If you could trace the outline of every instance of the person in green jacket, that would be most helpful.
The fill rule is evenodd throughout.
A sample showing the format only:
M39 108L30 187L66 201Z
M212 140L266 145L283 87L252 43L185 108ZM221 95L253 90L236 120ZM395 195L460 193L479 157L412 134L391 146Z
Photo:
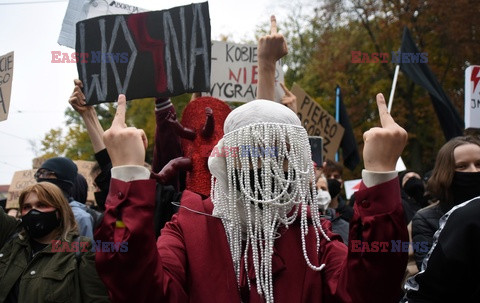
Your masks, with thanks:
M78 230L73 213L61 190L56 185L46 182L42 182L30 186L21 193L19 200L22 221L20 222L9 216L0 208L0 302L109 302L107 290L98 275L95 266L95 253L92 249L92 244L90 238L78 236Z

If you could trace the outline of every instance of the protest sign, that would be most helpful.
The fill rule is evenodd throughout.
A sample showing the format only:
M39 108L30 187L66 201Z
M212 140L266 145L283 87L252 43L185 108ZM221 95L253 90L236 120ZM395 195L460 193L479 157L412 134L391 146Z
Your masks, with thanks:
M4 121L8 118L9 104L10 106L11 90L13 77L14 59L14 52L10 52L0 57L0 121Z
M115 101L119 94L125 94L128 100L151 97L168 97L189 92L210 91L210 67L211 53L210 20L207 2L204 2L162 10L129 15L107 15L78 22L76 30L76 51L81 59L76 61L79 76L83 83L87 104L95 104Z
M251 45L237 44L220 41L212 41L212 62L211 68L212 72L210 80L211 84L210 91L210 96L226 101L234 101L247 102L256 99L256 95L258 76L257 45ZM275 98L278 102L283 95L283 91L278 82L284 82L284 76L281 64L281 59L276 63L275 84Z
M88 185L87 196L87 201L91 201L91 202L95 203L94 193L95 189L93 185L93 180L90 174L92 167L94 166L96 162L95 161L77 160L72 161L77 165L78 171L78 173L82 175L86 180Z
M344 186L347 200L348 199L350 199L353 193L354 193L359 190L362 179L356 179L352 180L344 181Z
M34 175L37 169L33 169L29 170L24 170L15 172L8 190L7 203L6 208L18 208L19 204L18 200L21 193L25 188L36 183ZM87 193L87 201L91 201L95 204L93 180L90 175L91 168L95 165L94 161L77 160L72 161L77 165L78 173L85 177L87 181L88 188ZM33 160L33 162L36 167L40 167L46 159L42 157L38 157Z
M323 139L323 146L324 158L327 159L333 160L338 149L345 129L325 110L297 84L294 84L291 91L297 98L297 113L303 125L307 131L308 135L313 136L321 136Z
M465 112L464 116L465 124L465 129L470 128L480 128L480 84L479 86L480 78L480 66L474 65L467 68L465 72Z
M22 191L27 187L36 183L34 176L36 169L32 169L30 170L24 170L15 172L9 187L8 192L6 206L7 209L14 208L19 208L19 198Z
M71 48L75 48L75 24L80 21L98 16L118 14L132 14L146 12L147 10L117 1L93 0L69 0L68 6L63 20L60 35L59 33L58 44L66 46Z

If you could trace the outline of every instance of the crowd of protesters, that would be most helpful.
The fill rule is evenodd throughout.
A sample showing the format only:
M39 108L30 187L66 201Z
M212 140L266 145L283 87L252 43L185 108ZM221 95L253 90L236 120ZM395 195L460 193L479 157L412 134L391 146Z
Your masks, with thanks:
M381 125L364 132L362 184L350 201L343 197L343 168L338 162L312 163L307 134L296 114L296 100L286 87L282 104L270 101L274 99L275 63L289 52L284 38L276 30L276 19L271 17L271 33L258 40L259 73L257 99L235 109L223 117L208 105L222 101L193 94L191 104L200 105L205 115L200 117L203 128L191 129L181 126L170 99L155 98L156 131L152 166L145 164L146 137L144 131L126 125L126 96L119 95L116 115L109 130L103 131L93 106L86 105L82 82L76 79L69 102L82 118L91 140L97 162L91 173L96 188L95 207L86 205L86 181L70 158L57 157L46 160L35 174L36 184L25 189L20 196L19 220L10 216L0 207L0 302L408 302L479 302L480 294L476 257L480 250L475 237L480 235L480 138L473 136L458 137L449 141L439 150L433 170L423 177L416 171L395 172L395 165L407 142L407 132L389 115L382 93L376 97ZM181 139L196 140L201 137L214 150L236 149L246 144L254 149L275 146L275 154L260 154L196 157L186 152Z

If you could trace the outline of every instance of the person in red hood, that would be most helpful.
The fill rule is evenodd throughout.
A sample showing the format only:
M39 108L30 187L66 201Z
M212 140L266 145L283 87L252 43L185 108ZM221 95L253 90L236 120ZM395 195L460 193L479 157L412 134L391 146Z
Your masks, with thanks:
M156 243L151 225L154 200L155 180L150 178L150 172L143 167L146 143L145 132L125 125L125 95L119 95L117 112L111 127L104 135L104 141L112 160L112 179L103 223L94 236L103 241L127 241L130 249L127 253L96 253L97 270L108 288L113 302L380 302L396 302L400 293L400 287L407 261L407 252L383 252L373 249L373 242L408 241L395 165L407 141L407 133L389 115L383 94L376 95L381 125L365 132L363 184L356 194L355 213L350 225L350 239L362 241L361 249L344 246L340 237L330 231L330 223L320 217L308 136L296 114L286 106L273 102L275 62L288 52L283 36L277 33L275 19L272 15L271 34L260 38L258 45L259 80L257 98L266 100L255 100L233 110L225 120L223 137L214 149L223 153L211 154L208 165L213 177L211 196L207 199L187 190L183 192L180 209L166 225Z

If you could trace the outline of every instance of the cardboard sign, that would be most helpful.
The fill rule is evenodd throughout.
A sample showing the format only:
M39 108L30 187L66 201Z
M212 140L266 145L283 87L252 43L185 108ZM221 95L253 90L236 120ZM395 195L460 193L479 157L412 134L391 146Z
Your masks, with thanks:
M480 65L474 65L467 68L465 72L465 112L464 116L465 124L465 129L470 128L480 128Z
M252 45L236 44L218 41L212 41L212 68L210 94L213 97L226 101L233 101L248 102L256 99L258 76L257 45ZM284 93L278 82L284 82L284 75L280 59L276 65L275 100L279 101Z
M80 21L98 16L118 14L130 14L146 12L147 10L117 1L95 0L69 0L68 6L62 24L61 32L59 33L58 44L66 46L71 48L75 48L75 24Z
M14 57L14 52L10 52L5 55L0 56L0 121L4 121L8 118L8 114L10 102L12 81L13 79Z
M297 98L297 113L303 125L310 136L321 136L323 139L323 144L324 158L334 161L335 154L338 149L344 132L344 128L340 124L336 122L335 118L326 111L298 85L294 84L291 91Z
M125 94L128 100L152 97L168 97L186 93L205 91L210 91L210 67L211 53L210 20L207 1L165 10L128 15L114 15L98 17L78 22L76 30L76 51L78 55L77 66L79 77L83 82L87 104L95 104L115 101L119 94Z
M19 198L22 191L27 187L36 183L34 176L36 169L29 170L24 170L15 172L9 187L6 205L6 209L15 208L19 208Z
M32 169L30 170L24 170L15 172L10 185L8 192L6 208L19 208L19 202L18 200L21 193L25 188L36 183L34 175L37 169ZM95 162L93 161L76 160L72 161L77 165L78 169L78 173L82 174L87 181L88 186L87 197L87 201L91 201L95 203L94 193L93 180L90 175L91 168L94 166ZM46 160L40 157L34 159L34 163L40 167L43 163Z
M92 201L95 205L94 191L95 189L93 185L93 180L90 174L92 168L95 164L96 162L94 161L76 160L72 161L77 165L78 169L78 173L82 175L86 180L88 185L87 197L87 201Z

